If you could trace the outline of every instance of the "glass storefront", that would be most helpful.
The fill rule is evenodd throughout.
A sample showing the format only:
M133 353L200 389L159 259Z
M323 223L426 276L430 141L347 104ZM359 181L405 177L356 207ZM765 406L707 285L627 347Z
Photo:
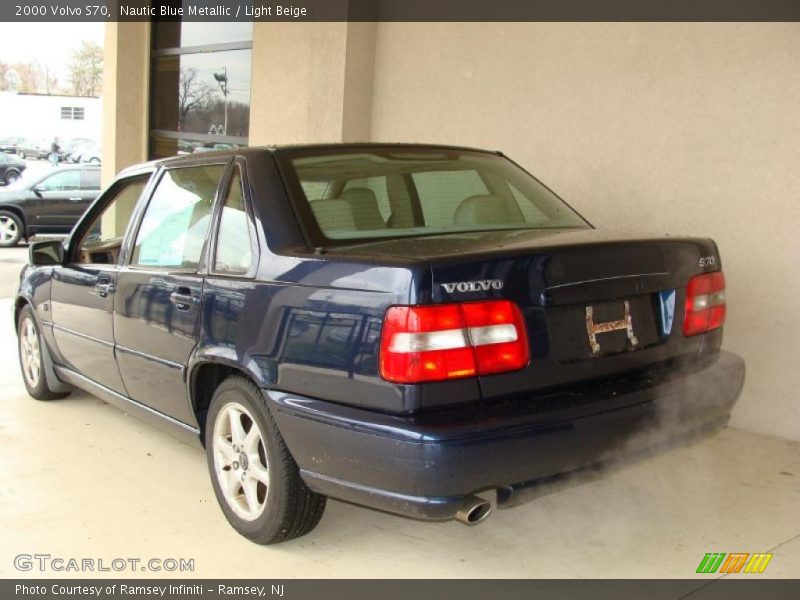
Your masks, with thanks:
M252 46L252 23L175 22L153 22L152 38L153 42L151 72L150 133L149 155L150 159L248 145L249 128Z

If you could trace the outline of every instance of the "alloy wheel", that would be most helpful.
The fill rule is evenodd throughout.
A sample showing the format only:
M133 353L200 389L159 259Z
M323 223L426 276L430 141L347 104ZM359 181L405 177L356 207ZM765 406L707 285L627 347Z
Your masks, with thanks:
M34 388L38 386L41 374L41 356L39 344L39 339L35 324L31 318L25 318L22 323L19 339L20 352L23 374L30 387Z
M227 503L237 516L246 521L253 521L262 515L267 503L269 488L269 466L263 436L255 420L247 409L239 403L231 402L222 407L218 414L214 425L213 446L215 473L219 486Z
M18 230L17 223L11 217L5 216L0 216L0 243L10 243L18 237Z

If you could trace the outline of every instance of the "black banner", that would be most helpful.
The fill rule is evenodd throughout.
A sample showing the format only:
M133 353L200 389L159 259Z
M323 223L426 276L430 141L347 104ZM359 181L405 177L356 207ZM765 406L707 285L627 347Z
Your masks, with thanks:
M281 1L269 0L4 0L0 5L0 21L19 22L72 21L131 21L180 19L187 21L382 21L449 22L533 21L542 22L572 21L593 22L639 21L678 21L682 22L719 21L800 21L800 1L796 0L285 0Z
M396 600L433 598L437 599L480 600L497 597L506 600L532 600L538 598L591 598L595 600L617 600L621 598L632 598L654 600L675 600L680 599L703 600L715 599L738 600L761 598L794 600L800 596L800 580L768 580L749 578L674 580L349 580L117 580L108 579L88 580L1 580L0 597L4 599L68 599L124 600L152 598L220 600L243 600L259 598L297 600L313 599L328 600L354 600L365 599Z

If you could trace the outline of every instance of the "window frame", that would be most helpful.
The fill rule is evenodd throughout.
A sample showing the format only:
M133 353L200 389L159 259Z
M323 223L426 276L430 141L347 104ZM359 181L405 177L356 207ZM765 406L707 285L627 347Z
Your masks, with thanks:
M137 220L143 200L149 196L152 186L155 168L131 173L113 182L98 198L85 213L71 233L67 242L67 257L65 261L66 266L74 265L83 268L89 267L94 268L107 268L111 267L118 268L124 265L127 241L132 227ZM108 207L113 199L117 197L122 188L137 180L145 179L145 184L123 235L123 240L117 264L95 263L83 263L76 260L76 255L80 250L80 244L83 240L88 228Z
M120 254L121 258L120 264L131 271L188 274L204 274L207 252L213 224L214 212L220 198L221 182L225 180L230 167L230 159L224 158L219 160L210 161L206 160L189 162L176 165L162 165L155 173L141 199L131 223L135 223L135 228L127 230L125 240ZM132 259L136 241L145 215L153 199L154 194L166 173L178 169L206 167L210 166L222 166L223 170L212 201L211 222L202 245L197 267L193 268L184 268L173 266L143 265L132 264Z
M242 157L234 157L222 179L217 199L212 216L212 223L209 235L209 245L205 263L206 268L205 274L217 278L245 280L251 280L255 278L260 264L260 248L251 197L246 162ZM240 177L251 250L251 265L246 273L233 273L216 270L216 258L221 220L225 202L230 185L237 170Z

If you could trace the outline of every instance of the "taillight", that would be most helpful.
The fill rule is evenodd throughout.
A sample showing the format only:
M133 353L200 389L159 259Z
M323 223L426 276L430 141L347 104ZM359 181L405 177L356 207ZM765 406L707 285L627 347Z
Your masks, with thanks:
M501 300L421 306L394 306L387 310L383 325L380 355L380 373L385 380L398 383L415 383L453 379L517 370L525 366L529 359L529 348L525 327L520 309L510 301Z
M721 327L724 323L726 311L725 294L725 278L721 271L703 274L692 277L687 284L684 327L684 336L690 336L702 333Z

